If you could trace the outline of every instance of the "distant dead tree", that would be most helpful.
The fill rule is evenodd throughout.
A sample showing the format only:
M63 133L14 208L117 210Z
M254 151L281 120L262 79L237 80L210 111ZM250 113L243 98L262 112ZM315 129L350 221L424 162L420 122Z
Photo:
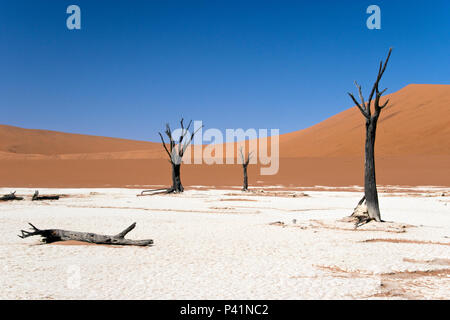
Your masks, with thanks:
M379 91L379 83L384 73L390 57L391 56L392 48L390 48L385 62L381 61L380 64L377 77L370 94L367 102L365 102L362 92L361 86L355 81L361 102L358 102L352 93L348 93L348 94L356 105L366 120L365 160L364 183L364 191L365 195L360 204L361 205L365 198L367 209L367 218L362 221L359 217L359 224L368 222L374 220L378 222L382 222L380 213L376 181L374 151L377 123L381 110L387 106L390 100L385 100L384 104L380 105L380 99L387 89ZM372 114L372 101L374 97Z
M182 159L188 146L191 143L194 136L203 126L194 131L190 134L189 130L192 123L192 119L185 129L184 123L184 119L181 119L180 123L181 127L181 132L180 136L177 141L174 138L169 124L166 124L166 128L165 133L169 140L169 147L167 147L166 143L162 134L159 132L160 137L164 148L166 152L169 157L169 162L171 163L172 171L172 185L170 188L166 188L153 190L145 190L141 192L141 196L150 191L151 195L155 194L166 193L180 193L184 191L181 181L181 177L180 172Z
M243 186L242 191L248 191L248 180L247 169L252 153L253 152L247 153L247 158L245 158L242 146L240 149L240 154L242 162L243 170Z

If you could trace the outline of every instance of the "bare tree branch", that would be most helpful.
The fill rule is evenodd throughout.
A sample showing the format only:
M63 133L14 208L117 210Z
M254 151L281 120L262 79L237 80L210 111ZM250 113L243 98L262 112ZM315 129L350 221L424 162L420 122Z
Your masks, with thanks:
M242 163L245 163L245 159L243 151L243 147L241 146L239 150L240 150L240 156Z
M167 153L169 156L170 158L171 156L171 155L167 147L162 134L159 132L160 137L164 148Z
M390 100L388 98L384 104L380 106L380 110L381 109L385 108L388 104Z
M366 106L364 98L362 92L361 86L355 81L354 82L354 83L358 90L359 95L361 102L361 106L366 112L367 114L367 106Z
M369 118L369 116L366 112L361 106L352 93L348 93L348 94L356 105L363 115L364 116L367 118Z
M180 154L181 158L184 154L184 153L189 145L192 141L193 138L198 131L203 128L203 124L202 126L198 128L195 132L192 133L188 141L185 142L182 149L182 153Z
M247 156L246 166L247 165L248 165L250 161L251 157L253 153L253 151L251 152L249 152Z
M383 75L385 71L390 58L392 52L392 48L390 48L388 54L388 55L384 63L384 65L380 74L379 75L378 81L380 80Z

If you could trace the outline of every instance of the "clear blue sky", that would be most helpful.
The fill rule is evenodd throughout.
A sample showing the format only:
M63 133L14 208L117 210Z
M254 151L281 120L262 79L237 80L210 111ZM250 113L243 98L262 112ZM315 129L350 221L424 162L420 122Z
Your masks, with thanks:
M390 46L394 47L392 59L382 83L391 93L411 83L450 84L450 0L406 1L399 0L283 1L213 1L147 1L50 0L42 1L0 0L0 123L25 127L145 140L158 141L157 131L168 121L175 125L181 115L188 119L203 120L206 128L279 128L282 133L298 130L312 125L351 106L347 91L354 90L353 81L358 80L367 92L376 74L379 61L384 58ZM66 7L75 3L81 7L82 30L67 30L66 25ZM374 3L381 7L382 30L366 29L366 7Z

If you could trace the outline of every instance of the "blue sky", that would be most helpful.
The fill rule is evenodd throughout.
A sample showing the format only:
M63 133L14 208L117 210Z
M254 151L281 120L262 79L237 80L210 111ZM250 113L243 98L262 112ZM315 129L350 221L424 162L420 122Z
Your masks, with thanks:
M346 91L354 90L353 81L358 79L367 93L376 74L379 61L384 58L390 46L394 47L392 58L382 83L392 93L411 83L450 84L450 0L416 1L389 0L293 1L193 1L102 1L94 0L12 1L0 0L0 123L33 128L144 140L158 141L158 133L167 121L175 125L180 117L203 121L206 128L278 128L284 133L308 127L352 106ZM381 7L382 30L369 30L366 26L366 9L371 3ZM71 3L81 7L81 30L67 30L66 25L66 9Z

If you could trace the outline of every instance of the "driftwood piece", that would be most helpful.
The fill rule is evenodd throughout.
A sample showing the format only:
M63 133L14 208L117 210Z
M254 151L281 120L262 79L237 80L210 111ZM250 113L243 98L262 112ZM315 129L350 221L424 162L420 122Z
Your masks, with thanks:
M117 235L102 235L93 233L70 231L58 229L48 229L42 230L29 223L32 228L32 231L21 230L21 235L18 236L23 239L32 236L38 235L44 238L41 240L46 243L50 243L58 241L65 241L72 240L98 244L124 245L145 246L153 245L153 240L149 239L145 240L136 240L124 239L125 235L135 228L136 224L135 222Z
M40 191L36 190L32 198L32 201L49 200L59 200L60 196L58 195L49 195L39 196L39 192Z
M170 188L163 188L161 189L156 189L144 190L139 194L136 196L145 196L150 195L163 194L172 193L168 191L170 191Z
M23 197L19 197L15 196L16 191L13 192L7 195L5 195L1 197L0 196L0 201L4 201L19 200L23 200Z
M355 227L355 229L376 219L372 219L369 215L368 209L367 207L365 194L354 209L352 214L348 217L346 217L340 220L342 222L349 222L354 223Z

